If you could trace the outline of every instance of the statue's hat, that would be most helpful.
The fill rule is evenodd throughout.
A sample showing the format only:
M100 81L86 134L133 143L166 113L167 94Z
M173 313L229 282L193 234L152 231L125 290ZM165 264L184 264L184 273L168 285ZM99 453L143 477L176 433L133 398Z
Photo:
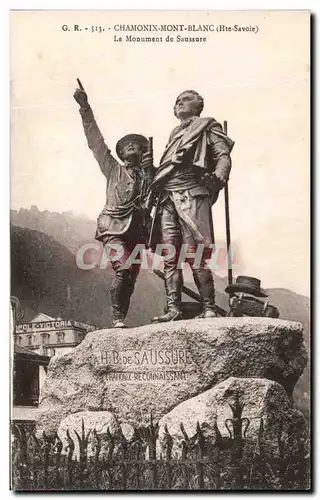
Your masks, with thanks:
M148 149L148 142L147 138L142 135L138 134L127 134L118 141L116 145L116 150L117 154L122 161L123 159L121 153L123 148L126 143L131 141L139 144L143 152L146 152Z
M238 276L235 283L227 286L225 290L226 293L247 293L252 295L256 297L268 297L267 293L261 289L261 281L257 278L245 276Z

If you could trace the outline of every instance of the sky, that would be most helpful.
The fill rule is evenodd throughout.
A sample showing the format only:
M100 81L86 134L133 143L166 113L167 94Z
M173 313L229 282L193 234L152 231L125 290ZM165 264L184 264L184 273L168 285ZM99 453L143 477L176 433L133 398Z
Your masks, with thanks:
M232 243L239 258L235 274L245 274L261 278L263 288L276 287L288 288L298 293L309 295L309 210L310 206L309 89L310 66L309 43L309 13L301 11L197 11L42 11L11 12L11 206L15 209L37 205L39 209L59 212L69 210L95 220L105 203L105 182L98 166L86 144L78 108L72 96L79 76L88 94L89 100L107 144L115 155L115 144L120 137L131 132L154 137L154 154L156 166L172 128L178 124L173 114L173 104L178 94L187 88L197 90L204 98L205 104L202 116L212 116L221 122L227 119L229 135L235 142L232 158L233 164L229 186ZM176 42L143 43L115 42L114 36L126 36L114 30L115 24L207 24L215 26L215 32L197 33L182 32L182 36L207 36L206 43ZM223 195L213 209L215 232L217 240L225 239ZM216 32L220 24L258 27L258 32ZM132 33L133 36L167 36L168 33ZM92 33L91 26L101 26L105 31ZM81 32L72 30L74 23L83 28ZM63 24L69 25L70 31L62 31ZM173 37L180 33L169 33Z

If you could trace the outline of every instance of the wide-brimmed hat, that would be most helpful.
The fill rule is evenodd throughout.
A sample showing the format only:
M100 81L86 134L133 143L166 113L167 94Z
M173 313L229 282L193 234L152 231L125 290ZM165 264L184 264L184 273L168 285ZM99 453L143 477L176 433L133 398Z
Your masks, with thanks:
M238 276L235 283L227 286L225 290L226 293L247 293L252 295L256 297L268 297L267 293L261 289L261 281L257 278L245 276Z
M118 141L116 145L116 150L117 154L122 161L123 159L121 153L122 150L125 144L130 141L135 142L139 144L143 152L146 152L148 149L148 142L147 138L139 134L127 134Z

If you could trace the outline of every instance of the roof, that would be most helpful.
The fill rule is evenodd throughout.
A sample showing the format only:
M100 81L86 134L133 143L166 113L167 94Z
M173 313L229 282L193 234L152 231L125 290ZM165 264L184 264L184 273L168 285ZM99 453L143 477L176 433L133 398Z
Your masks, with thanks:
M37 315L32 318L30 322L34 323L35 322L42 322L53 321L61 319L62 318L55 318L48 315L44 313L38 313Z
M40 355L37 353L33 352L33 351L19 345L15 344L14 347L14 355L15 359L19 359L24 361L28 361L34 363L42 365L48 365L50 360L49 356Z

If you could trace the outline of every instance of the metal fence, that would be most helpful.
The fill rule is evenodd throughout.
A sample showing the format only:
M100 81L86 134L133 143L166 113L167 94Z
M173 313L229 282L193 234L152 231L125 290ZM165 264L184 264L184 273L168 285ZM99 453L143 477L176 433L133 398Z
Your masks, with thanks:
M233 417L224 421L229 434L228 438L222 437L215 417L210 439L206 437L205 426L197 424L193 437L188 436L181 422L180 427L182 439L179 443L179 454L174 452L174 439L166 426L161 439L161 446L159 450L159 425L151 420L148 426L136 428L133 437L128 441L123 435L115 436L108 431L101 437L94 429L86 432L83 421L81 434L74 430L76 438L72 439L69 431L66 432L67 447L57 436L50 438L45 435L40 439L36 437L34 429L21 423L12 423L12 488L17 491L128 490L274 490L310 490L309 442L305 433L296 436L296 433L285 437L281 426L276 439L276 450L270 451L265 435L264 420L260 419L260 426L256 444L248 440L246 432L251 422L246 418L242 418L242 405L238 403L232 407ZM91 441L90 453L88 453L89 437ZM76 446L79 451L75 457Z

